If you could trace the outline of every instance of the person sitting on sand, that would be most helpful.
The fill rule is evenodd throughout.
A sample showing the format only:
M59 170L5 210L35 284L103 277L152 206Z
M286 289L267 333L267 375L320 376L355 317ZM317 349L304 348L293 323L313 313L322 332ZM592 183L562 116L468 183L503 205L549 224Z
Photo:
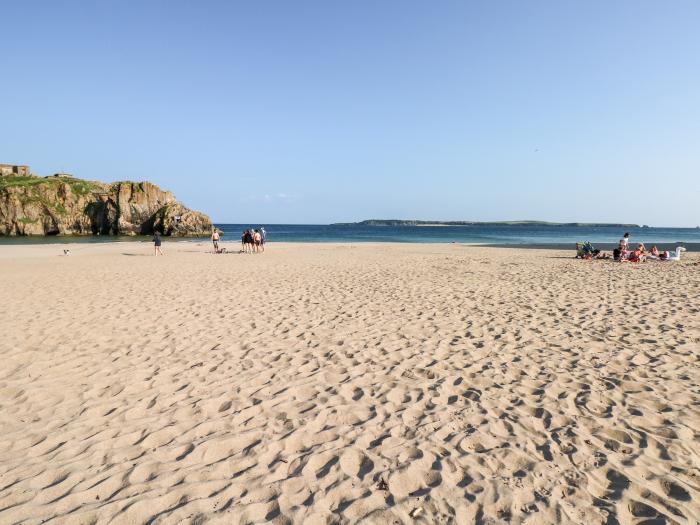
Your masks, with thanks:
M660 254L658 249L656 245L653 245L649 253L647 254L647 258L650 259L656 260L660 258Z
M162 252L161 245L161 236L160 232L156 230L154 233L153 239L154 245L154 255L156 256L160 255L162 256L165 254Z
M628 260L631 262L646 262L646 256L644 252L640 249L638 248L628 254Z
M630 257L637 262L646 262L647 256L645 247L643 243L639 243L637 249L633 251Z
M212 235L212 240L214 248L214 253L219 253L219 244L220 237L219 233L217 229L214 229Z

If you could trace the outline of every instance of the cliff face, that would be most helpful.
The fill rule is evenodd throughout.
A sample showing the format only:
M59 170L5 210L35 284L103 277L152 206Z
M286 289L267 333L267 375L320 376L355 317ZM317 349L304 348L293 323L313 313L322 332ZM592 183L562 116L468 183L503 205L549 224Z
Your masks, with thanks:
M19 176L0 176L0 235L56 235L85 234L150 234L157 230L166 235L205 235L211 232L212 225L208 216L187 208L176 200L174 195L148 182L119 182L111 184L82 180L67 176L53 177Z

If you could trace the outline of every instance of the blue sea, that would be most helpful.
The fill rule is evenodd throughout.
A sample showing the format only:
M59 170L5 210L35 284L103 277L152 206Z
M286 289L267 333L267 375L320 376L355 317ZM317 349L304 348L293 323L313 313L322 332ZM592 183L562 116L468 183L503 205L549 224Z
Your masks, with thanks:
M618 227L555 226L545 225L484 225L462 226L380 226L358 225L300 225L264 224L269 242L346 242L454 243L532 246L570 246L579 241L589 241L603 248L615 246L626 230L630 232L632 245L641 242L666 246L683 243L687 246L700 245L700 228L667 228L645 227L625 229ZM150 236L126 237L90 236L81 237L0 237L0 244L26 244L80 242L139 241L150 240ZM243 230L249 228L259 228L262 224L216 224L224 233L222 241L239 241ZM180 241L185 242L197 241L204 238L172 239L165 238L166 242Z
M567 245L582 241L589 241L595 244L616 244L626 231L630 232L632 242L667 244L683 243L690 244L700 243L700 228L654 228L650 227L625 229L617 227L588 227L533 225L420 226L321 225L265 225L268 241L293 242L392 242L415 243L460 243L506 245ZM250 227L257 228L261 225L222 224L218 225L225 233L224 239L239 239L243 230Z

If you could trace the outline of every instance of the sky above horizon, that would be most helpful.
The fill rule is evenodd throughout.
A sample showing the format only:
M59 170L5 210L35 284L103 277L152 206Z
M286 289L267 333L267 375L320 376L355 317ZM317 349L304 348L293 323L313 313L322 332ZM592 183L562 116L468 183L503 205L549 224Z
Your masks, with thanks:
M0 162L27 164L40 176L62 171L95 180L149 180L172 192L188 206L206 212L218 223L331 223L377 218L441 220L537 220L634 223L658 226L695 226L700 224L700 7L698 1L534 2L313 1L203 2L164 1L49 2L0 0L5 29L0 46L0 101Z

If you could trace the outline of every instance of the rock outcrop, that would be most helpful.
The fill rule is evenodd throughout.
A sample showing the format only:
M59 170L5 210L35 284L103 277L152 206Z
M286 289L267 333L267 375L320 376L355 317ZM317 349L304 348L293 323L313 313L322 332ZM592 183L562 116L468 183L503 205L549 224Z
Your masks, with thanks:
M127 235L150 234L157 230L166 235L190 236L211 234L212 224L207 215L189 209L177 201L174 195L148 182L118 182L110 184L79 179L69 176L40 177L32 175L14 175L0 175L0 235L87 235L92 234L115 235Z

